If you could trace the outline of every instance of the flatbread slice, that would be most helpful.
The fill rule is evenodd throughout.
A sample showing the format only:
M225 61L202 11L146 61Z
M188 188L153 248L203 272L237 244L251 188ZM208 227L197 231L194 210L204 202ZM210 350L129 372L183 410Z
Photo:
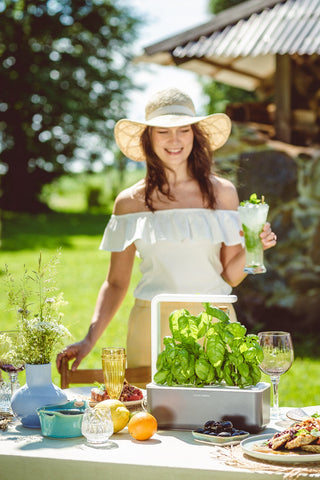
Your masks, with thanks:
M316 453L320 454L320 445L316 444L312 444L310 445L306 445L301 447L302 450L312 453Z
M305 445L307 445L311 443L318 438L312 435L299 435L293 439L292 440L287 442L285 446L286 449L292 449L299 448Z
M280 448L286 444L292 437L290 433L291 432L285 432L280 435L272 437L272 438L270 441L271 446L273 450L276 450Z

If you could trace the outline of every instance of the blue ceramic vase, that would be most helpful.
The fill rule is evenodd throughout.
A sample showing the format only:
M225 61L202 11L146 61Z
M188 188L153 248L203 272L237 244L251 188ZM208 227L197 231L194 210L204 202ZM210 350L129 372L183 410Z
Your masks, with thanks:
M24 427L33 428L40 428L40 420L37 412L37 408L49 405L57 405L65 403L68 401L66 393L60 388L53 384L51 378L51 363L47 364L25 364L26 378L26 383L13 394L11 401L11 407L14 414L21 422Z

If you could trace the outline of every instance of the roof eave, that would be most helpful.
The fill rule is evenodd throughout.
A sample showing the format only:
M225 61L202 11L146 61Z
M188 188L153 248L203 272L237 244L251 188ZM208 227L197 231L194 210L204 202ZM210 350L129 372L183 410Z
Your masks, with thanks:
M286 0L249 0L245 2L225 10L214 16L210 21L176 35L167 38L151 45L145 47L144 51L146 55L151 56L162 51L171 51L178 45L183 45L190 41L196 40L201 36L211 35L214 31L222 29L241 20L246 18L255 13L262 11L263 9L270 8L279 3L282 3Z

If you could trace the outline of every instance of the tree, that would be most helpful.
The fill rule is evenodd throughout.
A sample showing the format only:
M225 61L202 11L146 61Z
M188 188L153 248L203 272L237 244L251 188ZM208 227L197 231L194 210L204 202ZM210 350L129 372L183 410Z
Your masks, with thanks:
M249 101L256 100L256 96L255 92L249 92L237 87L230 86L216 81L203 81L203 87L204 93L209 97L209 101L207 105L207 110L209 114L215 111L224 111L227 104L230 103L240 101ZM217 14L226 9L237 5L247 0L209 0L209 9L213 14Z
M209 9L212 13L217 14L222 11L228 8L230 8L240 3L242 3L248 0L209 0Z
M129 78L131 52L133 41L136 37L140 20L132 15L128 8L121 6L119 0L0 0L0 143L2 180L0 206L4 209L19 211L38 212L41 207L38 196L42 186L73 167L79 157L87 170L93 170L97 161L102 161L106 151L113 152L113 126L118 119L124 116L127 99L126 92L134 86Z

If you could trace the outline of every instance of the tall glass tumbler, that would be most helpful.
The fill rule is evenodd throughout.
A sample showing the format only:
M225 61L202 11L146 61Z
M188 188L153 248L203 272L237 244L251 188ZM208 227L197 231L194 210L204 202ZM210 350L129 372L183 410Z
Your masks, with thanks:
M111 399L119 399L122 391L124 382L126 365L126 358L125 349L121 347L112 347L108 348L102 348L102 366L106 390L108 394Z
M266 272L266 268L264 264L263 247L260 234L267 220L269 205L264 203L255 204L248 202L243 205L238 206L238 210L244 235L246 254L246 262L244 270L246 273L253 274L257 274Z

